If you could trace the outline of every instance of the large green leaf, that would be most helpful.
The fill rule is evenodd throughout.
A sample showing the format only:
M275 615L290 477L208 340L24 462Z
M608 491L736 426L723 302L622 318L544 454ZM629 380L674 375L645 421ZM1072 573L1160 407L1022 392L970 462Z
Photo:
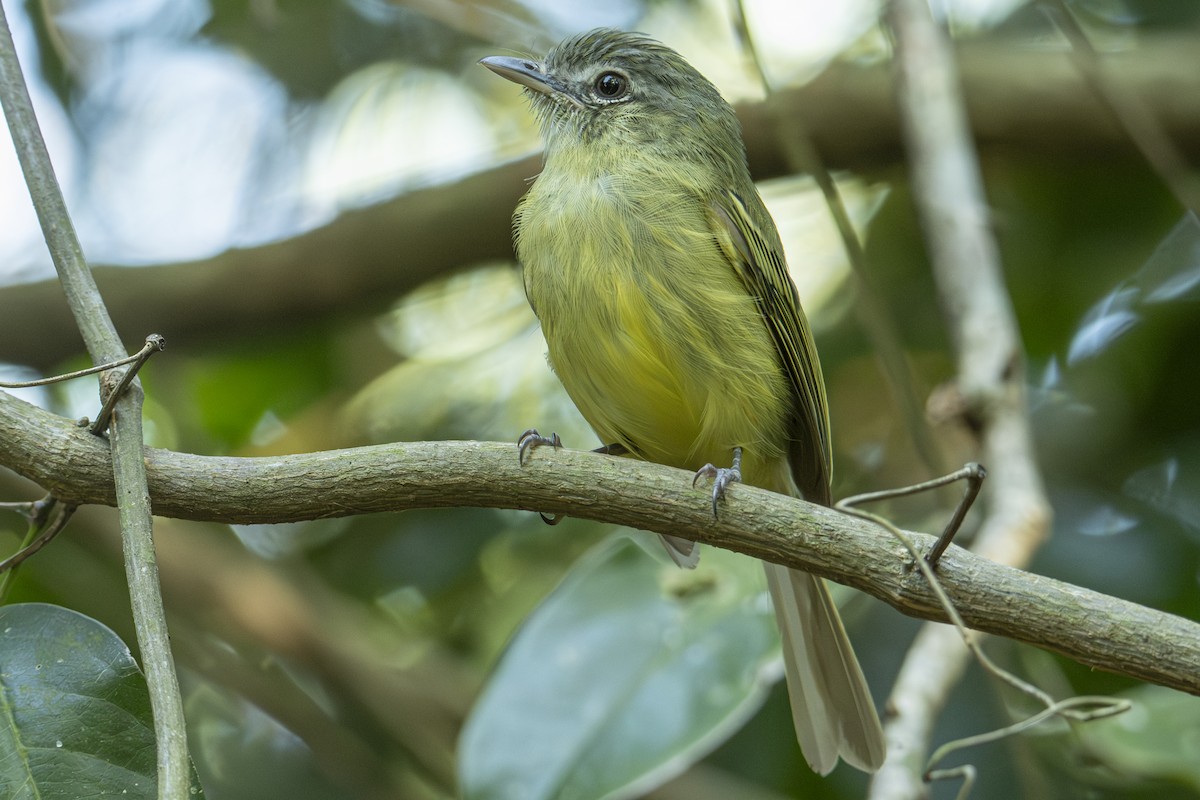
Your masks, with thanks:
M0 796L9 800L67 800L109 797L153 799L156 795L157 777L155 740L146 683L127 647L109 628L77 612L47 604L34 603L0 607ZM193 775L193 797L203 797L198 782Z
M768 685L779 676L779 641L758 563L748 558L708 548L697 571L683 571L649 555L627 536L608 540L580 562L518 632L469 718L460 741L460 777L463 794L471 800L624 798L634 796L680 772L734 732L760 705Z
M1082 777L1099 785L1153 786L1166 783L1189 788L1192 792L1200 792L1200 698L1162 687L1148 684L1132 688L1120 695L1135 702L1129 712L1110 719L1074 727L1070 738L1061 742L1074 756L1068 763L1092 766Z

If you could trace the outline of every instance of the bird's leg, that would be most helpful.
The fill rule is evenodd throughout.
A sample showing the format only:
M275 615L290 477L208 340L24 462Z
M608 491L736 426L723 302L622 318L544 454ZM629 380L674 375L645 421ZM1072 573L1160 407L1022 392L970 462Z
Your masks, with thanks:
M695 474L693 482L694 487L701 478L711 477L713 481L712 494L712 508L715 519L718 515L718 501L723 499L729 486L742 480L741 468L742 454L742 447L734 447L733 452L733 458L732 465L728 468L719 468L709 463L700 468Z
M522 466L528 451L540 446L551 446L555 448L563 447L561 439L557 433L552 433L549 437L543 436L535 429L528 429L518 438L519 456L519 462ZM630 451L625 445L618 443L613 443L593 449L593 453L619 456L628 455Z
M523 466L525 458L527 452L541 446L550 446L556 449L561 447L562 443L558 434L554 432L548 437L542 435L535 429L529 429L522 433L518 440L518 456L519 464ZM566 515L550 515L539 511L539 515L546 525L557 525Z
M562 447L562 440L555 431L548 437L542 435L535 429L528 429L518 438L519 458L519 463L523 465L527 452L537 447L544 446L550 446L556 449ZM625 446L617 443L597 447L592 452L600 454L617 455L626 455L629 451ZM556 525L564 519L566 515L550 515L540 512L541 519L548 525Z

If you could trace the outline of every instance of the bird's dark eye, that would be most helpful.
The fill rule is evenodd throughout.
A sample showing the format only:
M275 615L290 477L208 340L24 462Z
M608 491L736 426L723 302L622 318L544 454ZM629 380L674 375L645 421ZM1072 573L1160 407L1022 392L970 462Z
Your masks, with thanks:
M602 97L609 99L616 99L626 94L628 87L628 80L621 74L614 72L605 72L596 78L594 85L595 91Z

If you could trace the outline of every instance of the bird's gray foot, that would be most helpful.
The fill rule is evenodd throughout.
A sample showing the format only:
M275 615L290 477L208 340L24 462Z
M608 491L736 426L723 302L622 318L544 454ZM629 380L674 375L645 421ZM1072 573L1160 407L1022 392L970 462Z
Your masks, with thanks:
M727 468L719 468L710 463L700 468L695 474L693 481L693 487L697 484L701 478L713 478L712 497L712 507L714 518L718 517L718 502L724 498L729 486L742 480L741 468L742 452L742 447L735 447L732 465Z

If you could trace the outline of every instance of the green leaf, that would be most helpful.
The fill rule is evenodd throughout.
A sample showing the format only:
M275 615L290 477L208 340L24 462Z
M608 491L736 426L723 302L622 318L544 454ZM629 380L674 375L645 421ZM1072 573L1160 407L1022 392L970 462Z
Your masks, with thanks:
M197 682L186 701L192 753L199 771L204 775L211 794L227 800L344 800L347 791L334 785L321 770L308 746L280 723L249 702L214 684Z
M1100 765L1091 777L1107 783L1137 781L1167 781L1200 793L1200 698L1155 685L1141 685L1119 695L1134 701L1134 707L1128 712L1107 720L1074 726L1068 746L1075 750L1081 746L1087 751L1088 759L1075 758L1071 762Z
M679 773L731 735L760 706L767 688L780 674L778 636L758 562L726 551L707 549L697 571L684 571L651 556L626 536L608 540L581 561L518 631L468 720L460 741L460 783L467 800L626 798L635 796Z
M519 272L509 264L491 264L428 283L406 296L380 326L385 339L406 358L362 389L343 411L344 428L366 442L458 438L512 441L535 420L540 429L557 431L570 447L590 448L596 439L545 362L546 345L526 298Z
M284 340L254 341L221 353L188 359L174 386L163 386L160 399L172 408L189 409L196 414L201 428L221 446L231 449L268 443L287 428L283 422L324 398L333 386L336 360L329 337L322 332L296 334Z
M112 797L153 799L156 795L157 779L155 738L146 683L127 647L109 628L79 613L48 604L33 603L0 607L0 797L12 800L41 800ZM193 775L193 797L203 797L197 780Z

